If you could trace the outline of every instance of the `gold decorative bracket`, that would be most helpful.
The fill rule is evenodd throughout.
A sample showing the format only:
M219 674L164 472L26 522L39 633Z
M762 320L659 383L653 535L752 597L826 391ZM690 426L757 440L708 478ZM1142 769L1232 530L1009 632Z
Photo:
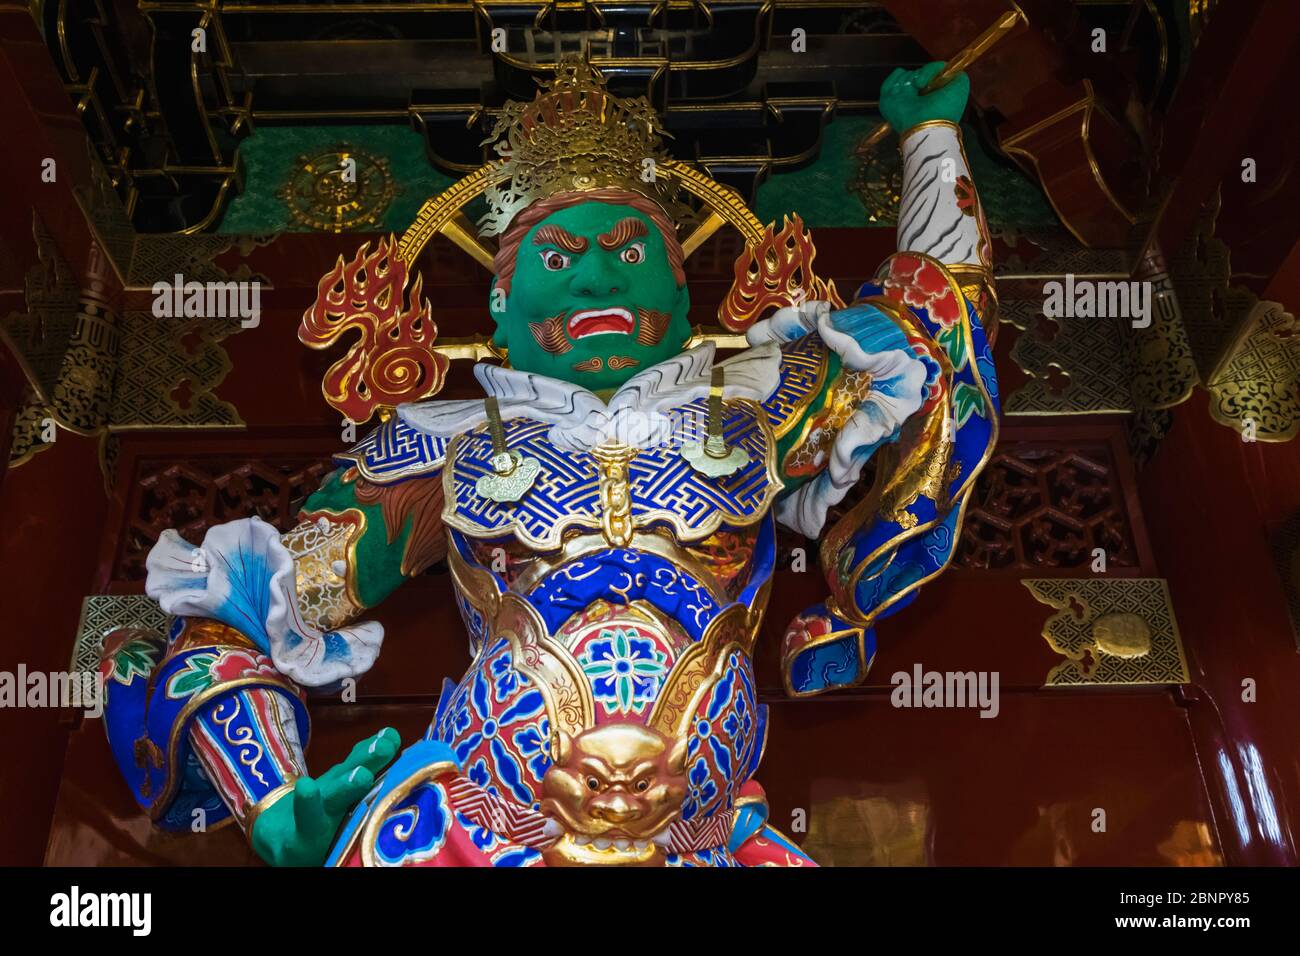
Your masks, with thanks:
M1206 383L1211 396L1210 411L1215 420L1242 433L1244 438L1274 442L1289 441L1300 431L1300 330L1295 317L1276 301L1258 301L1252 306L1238 330L1229 340Z
M1044 686L1117 685L1157 685L1189 683L1190 677L1167 584L1162 578L1022 579L1022 583L1038 601L1058 610L1043 625L1042 635L1054 651L1068 658L1049 671Z

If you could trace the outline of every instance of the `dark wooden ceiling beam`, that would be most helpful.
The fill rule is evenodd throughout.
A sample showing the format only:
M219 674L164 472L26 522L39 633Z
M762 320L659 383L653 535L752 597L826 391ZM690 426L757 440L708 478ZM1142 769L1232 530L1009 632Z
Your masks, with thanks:
M1270 113L1295 114L1295 64L1300 54L1299 14L1294 4L1262 0L1241 0L1217 6L1159 129L1160 145L1156 172L1164 193L1159 214L1145 235L1143 249L1155 240L1163 250L1175 250L1189 235L1199 211L1225 181L1234 180L1233 190L1238 192L1243 160L1264 149L1274 154L1276 143L1257 143L1261 150L1252 149L1253 136L1273 136L1278 125L1267 122ZM1258 189L1263 191L1269 179L1267 170L1260 170ZM1288 135L1297 136L1293 123Z
M1027 22L969 67L973 99L992 121L1004 151L1038 179L1061 220L1083 244L1096 247L1124 246L1141 203L1140 186L1144 181L1139 140L1123 118L1132 94L1125 82L1127 56L1119 51L1120 37L1110 38L1107 54L1091 54L1090 33L1068 5L1019 0ZM1008 0L884 0L900 24L937 59L948 59L1012 6Z

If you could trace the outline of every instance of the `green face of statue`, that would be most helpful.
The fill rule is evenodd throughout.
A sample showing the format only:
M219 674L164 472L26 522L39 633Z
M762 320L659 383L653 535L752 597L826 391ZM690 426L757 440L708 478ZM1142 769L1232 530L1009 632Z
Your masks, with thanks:
M532 228L520 241L508 296L492 295L497 330L494 342L507 348L511 367L568 381L596 392L616 388L634 374L679 353L690 334L688 319L689 297L685 285L677 286L659 228L646 215L628 206L590 200L558 210Z

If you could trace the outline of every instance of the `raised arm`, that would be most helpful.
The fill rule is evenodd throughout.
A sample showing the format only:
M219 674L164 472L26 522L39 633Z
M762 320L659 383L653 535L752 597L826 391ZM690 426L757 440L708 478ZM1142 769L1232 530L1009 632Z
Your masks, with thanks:
M898 233L899 247L844 310L820 301L782 310L749 330L750 343L778 340L792 370L809 367L818 351L826 355L822 382L812 389L780 451L785 489L776 507L779 522L819 544L819 558L831 594L828 600L804 611L789 626L782 649L787 690L801 696L863 681L875 652L874 622L909 604L922 584L942 571L954 553L965 501L996 440L997 390L992 358L981 320L991 302L987 233L961 144L959 121L969 88L964 74L931 95L917 93L943 66L937 62L914 72L895 71L881 91L881 111L899 132L904 161L904 182ZM856 490L867 461L876 459L874 485Z
M903 175L897 234L897 251L923 253L951 268L990 269L989 236L964 148L959 124L969 91L969 81L963 73L933 93L922 96L918 91L942 69L943 63L933 63L916 71L895 70L882 86L881 111L899 133Z

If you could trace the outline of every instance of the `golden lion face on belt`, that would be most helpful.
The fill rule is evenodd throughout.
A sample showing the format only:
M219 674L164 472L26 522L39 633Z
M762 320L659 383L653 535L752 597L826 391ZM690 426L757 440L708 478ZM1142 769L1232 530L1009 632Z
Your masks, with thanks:
M561 732L557 737L555 761L543 779L542 811L561 823L565 833L544 855L548 865L662 865L669 828L678 814L687 790L685 770L687 740L674 740L642 725L621 723L598 726L572 739Z

